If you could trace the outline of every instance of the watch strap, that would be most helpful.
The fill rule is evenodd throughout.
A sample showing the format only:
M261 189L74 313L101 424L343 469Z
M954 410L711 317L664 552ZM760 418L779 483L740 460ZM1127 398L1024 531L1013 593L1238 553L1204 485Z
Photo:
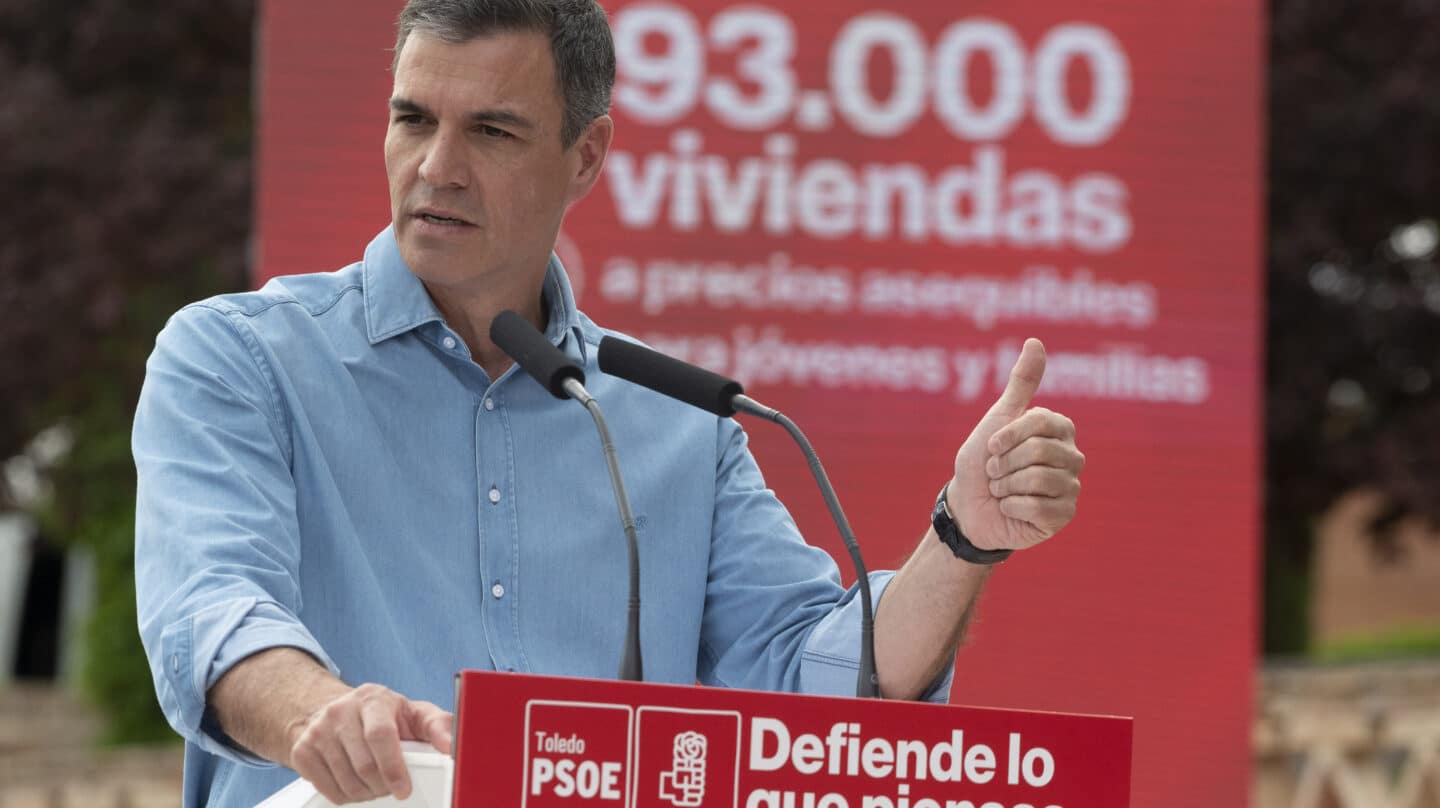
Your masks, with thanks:
M974 564L987 565L996 564L1008 558L1014 550L1005 549L987 550L976 547L961 531L949 511L946 496L948 489L948 480L940 491L931 516L931 522L941 542L947 546L956 557Z

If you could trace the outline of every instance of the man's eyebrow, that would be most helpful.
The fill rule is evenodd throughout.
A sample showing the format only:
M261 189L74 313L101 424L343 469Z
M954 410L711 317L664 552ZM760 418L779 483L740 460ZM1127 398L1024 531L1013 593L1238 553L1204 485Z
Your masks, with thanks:
M499 124L522 129L533 129L537 126L529 119L516 113L506 110L483 110L471 114L470 118L472 122L480 124Z
M475 111L468 117L472 122L483 124L498 124L525 129L535 129L536 125L533 121L517 113L501 109ZM423 106L409 99L400 97L390 98L389 105L393 111L408 114L415 114L433 118L433 114Z
M427 109L415 102L405 98L399 97L392 97L389 102L389 106L392 111L410 114L417 114L432 117Z

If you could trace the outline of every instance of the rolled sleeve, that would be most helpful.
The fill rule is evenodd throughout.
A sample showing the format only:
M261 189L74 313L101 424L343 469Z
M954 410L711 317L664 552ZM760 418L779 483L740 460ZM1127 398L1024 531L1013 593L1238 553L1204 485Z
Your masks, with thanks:
M858 584L851 586L837 606L811 631L803 650L800 672L800 692L818 695L854 695L859 668L859 654L862 601ZM933 703L947 703L954 677L954 658L921 696L920 700ZM894 571L880 571L869 574L873 603L877 609L884 592L893 579Z
M834 562L823 550L805 544L788 512L769 489L748 449L745 433L730 419L718 419L717 471L707 588L700 647L699 670L701 682L748 689L794 691L799 689L800 654L810 629L825 616L844 593Z
M239 660L266 648L289 646L307 651L338 675L338 670L299 618L299 542L294 489L288 458L288 433L278 411L273 380L267 377L257 345L224 311L194 305L178 313L162 331L149 361L131 439L137 470L135 570L139 626L162 710L178 733L207 752L256 766L266 762L234 746L207 717L206 693Z
M841 586L838 568L827 553L805 543L791 517L767 487L749 450L744 432L732 420L720 419L716 493L709 582L701 646L701 681L729 686L843 696L855 696L859 662L861 601L858 584L847 589ZM942 703L948 699L954 661L925 693L924 700ZM894 573L887 571L871 573L872 599L876 605Z
M341 672L311 634L288 610L272 602L259 602L253 597L220 602L169 624L162 630L160 639L162 676L157 677L157 690L163 711L180 733L206 751L252 765L268 766L272 764L234 744L211 719L206 710L205 694L235 664L254 653L275 647L292 647L308 652L338 677Z

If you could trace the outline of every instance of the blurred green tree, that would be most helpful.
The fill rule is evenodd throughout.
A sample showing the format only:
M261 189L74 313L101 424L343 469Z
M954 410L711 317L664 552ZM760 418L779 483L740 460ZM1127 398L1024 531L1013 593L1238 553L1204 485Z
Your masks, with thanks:
M0 73L7 79L0 117L0 193L8 201L0 225L0 358L0 458L14 457L39 430L64 422L76 439L41 514L50 535L91 548L98 560L97 611L85 630L83 686L108 711L115 739L172 737L160 716L136 634L132 556L134 474L127 438L146 358L166 317L187 301L246 286L246 250L250 227L251 77L254 8L251 0L79 0L67 3L9 0L0 5ZM0 477L0 507L14 505L15 497Z
M1435 245L1440 209L1440 95L1433 84L1440 70L1440 1L1413 0L1377 5L1359 0L1274 0L1271 4L1268 171L1269 199L1264 647L1269 654L1294 654L1308 650L1309 575L1315 522L1340 495L1364 486L1380 491L1388 502L1371 523L1376 552L1395 555L1394 527L1407 515L1440 520L1440 362L1440 266Z

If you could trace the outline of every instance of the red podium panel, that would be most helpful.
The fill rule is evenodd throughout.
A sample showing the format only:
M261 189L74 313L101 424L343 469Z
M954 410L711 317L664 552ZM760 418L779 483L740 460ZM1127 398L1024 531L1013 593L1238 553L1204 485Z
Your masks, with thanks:
M588 805L622 808L1126 808L1129 804L1132 737L1132 719L1053 713L468 671L460 674L454 808L553 808Z

